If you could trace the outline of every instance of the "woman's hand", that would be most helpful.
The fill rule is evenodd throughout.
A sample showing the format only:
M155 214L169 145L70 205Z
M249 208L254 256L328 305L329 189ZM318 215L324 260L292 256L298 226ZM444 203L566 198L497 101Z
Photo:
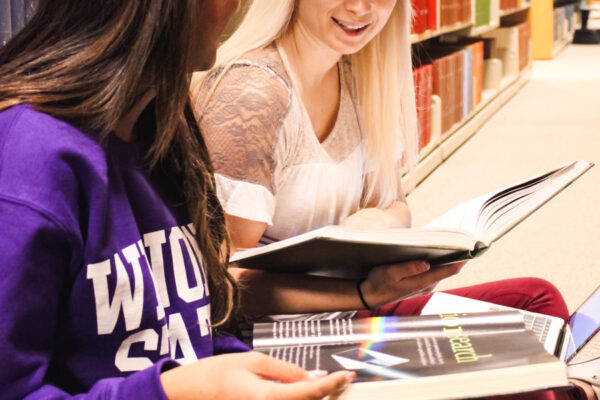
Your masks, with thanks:
M466 262L461 262L439 266L431 269L429 263L422 261L414 261L400 264L377 267L371 270L366 280L361 283L361 289L363 296L370 307L374 308L386 304L418 295L426 294L432 291L441 280L458 273L462 268Z
M316 374L308 372L295 365L278 360L256 352L221 355L205 358L191 364L175 368L161 374L161 382L167 397L171 400L199 400L216 399L221 400L236 399L284 399L288 400L319 399L340 393L356 377L353 372L340 371L326 376L321 372Z
M384 209L376 208L364 208L349 216L342 221L340 225L348 228L359 229L378 229L401 228L409 228L411 225L411 215L406 203L399 201L393 203L390 207Z

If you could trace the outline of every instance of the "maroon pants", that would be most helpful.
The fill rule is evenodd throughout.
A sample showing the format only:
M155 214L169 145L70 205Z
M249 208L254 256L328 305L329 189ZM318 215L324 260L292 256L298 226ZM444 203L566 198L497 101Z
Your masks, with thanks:
M547 281L536 278L516 278L445 291L452 294L502 305L559 317L565 320L569 317L568 310L563 298L557 288ZM422 296L418 296L398 302L389 304L372 311L358 311L357 317L404 315L419 315L432 294ZM587 399L585 392L575 385L572 389L537 392L519 395L503 396L503 400L582 400Z

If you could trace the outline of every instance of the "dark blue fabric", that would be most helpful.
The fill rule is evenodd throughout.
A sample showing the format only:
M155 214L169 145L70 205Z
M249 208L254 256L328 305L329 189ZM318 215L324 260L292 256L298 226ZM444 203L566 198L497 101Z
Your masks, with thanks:
M37 0L0 0L0 46L2 46L15 34L24 26L27 20L33 13L37 4Z

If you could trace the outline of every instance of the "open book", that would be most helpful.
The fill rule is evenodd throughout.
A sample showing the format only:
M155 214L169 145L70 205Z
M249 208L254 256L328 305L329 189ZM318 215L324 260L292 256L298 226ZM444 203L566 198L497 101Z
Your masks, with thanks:
M416 317L380 317L360 319L295 321L256 324L254 330L253 349L279 359L294 363L308 370L354 370L358 376L342 398L349 399L379 399L402 398L414 400L467 398L525 392L568 385L565 364L546 352L533 333L525 328L522 315L516 311L475 314L459 314L455 313Z
M575 161L568 164L505 188L460 204L422 228L375 230L361 230L345 228L340 226L329 226L260 247L237 252L229 260L243 267L278 271L307 273L352 278L364 277L373 266L425 258L433 264L440 264L473 258L483 252L494 242L589 169L593 164L583 161Z

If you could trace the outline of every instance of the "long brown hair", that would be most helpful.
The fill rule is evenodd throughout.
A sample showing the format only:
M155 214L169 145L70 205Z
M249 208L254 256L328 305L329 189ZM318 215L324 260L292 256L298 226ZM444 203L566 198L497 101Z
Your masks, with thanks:
M152 137L147 155L150 166L161 165L177 178L196 231L195 235L207 268L213 320L217 326L225 321L232 312L237 296L236 285L226 266L229 250L223 210L216 199L213 172L206 147L189 104L189 75L194 33L194 18L197 0L40 0L37 11L25 28L0 50L0 111L16 104L26 103L37 110L73 124L87 131L95 131L103 138L150 87L156 92L152 111L156 132Z

